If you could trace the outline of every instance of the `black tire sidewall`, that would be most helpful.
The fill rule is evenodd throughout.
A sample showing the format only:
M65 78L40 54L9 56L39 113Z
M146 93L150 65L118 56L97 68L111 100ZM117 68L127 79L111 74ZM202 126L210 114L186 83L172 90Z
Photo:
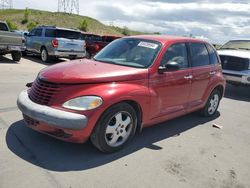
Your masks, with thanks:
M221 94L217 89L213 91L210 95L208 100L207 101L205 108L203 110L203 115L206 117L210 117L214 115L216 113L220 103L221 98ZM217 94L219 97L219 101L216 109L214 113L213 114L209 114L208 109L210 104L210 100L212 99L215 94Z
M12 51L11 54L13 61L17 61L17 62L21 60L22 55L20 51Z
M130 105L126 103L120 103L111 107L103 113L96 126L91 137L91 140L94 145L100 150L103 152L105 152L109 153L117 151L123 148L134 136L136 131L137 123L137 119L138 119L135 111L133 107ZM108 123L113 116L121 111L126 112L130 114L133 120L133 123L131 132L128 138L122 145L115 147L111 147L111 146L107 144L105 137L106 136L105 134Z

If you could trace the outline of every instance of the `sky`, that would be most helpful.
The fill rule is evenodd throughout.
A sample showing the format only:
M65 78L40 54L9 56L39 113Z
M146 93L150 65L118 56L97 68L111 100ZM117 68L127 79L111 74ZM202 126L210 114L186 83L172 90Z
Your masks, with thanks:
M159 32L163 34L187 36L191 34L214 43L223 43L231 39L250 38L250 0L153 0L104 0L79 0L80 4L80 14L86 16L92 17L108 25L113 25L123 27L125 26L131 29L146 32ZM56 0L13 0L13 8L22 9L26 7L34 9L57 11L58 1Z

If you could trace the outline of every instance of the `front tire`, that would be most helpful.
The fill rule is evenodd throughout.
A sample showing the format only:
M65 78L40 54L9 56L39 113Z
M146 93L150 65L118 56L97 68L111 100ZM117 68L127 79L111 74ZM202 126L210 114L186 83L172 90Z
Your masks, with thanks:
M117 151L121 149L134 137L136 129L137 121L137 116L135 111L133 107L130 105L126 103L120 103L111 107L103 113L103 114L97 123L91 136L91 140L94 146L98 148L101 152L109 153Z
M205 106L200 112L202 116L206 117L210 117L214 115L216 113L220 103L221 98L221 94L219 90L215 89L210 95L210 97L209 97Z
M13 61L19 62L21 59L22 55L20 51L12 51L11 53Z

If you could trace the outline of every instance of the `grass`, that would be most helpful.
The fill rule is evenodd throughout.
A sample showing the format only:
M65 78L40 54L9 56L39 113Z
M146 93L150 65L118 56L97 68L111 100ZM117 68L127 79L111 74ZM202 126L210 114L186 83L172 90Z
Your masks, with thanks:
M108 26L103 24L99 21L90 17L71 14L66 13L52 12L37 10L30 9L29 20L28 18L28 23L22 24L22 22L24 15L24 10L10 9L12 10L0 10L0 19L3 20L8 20L12 22L17 26L19 30L27 30L27 26L30 22L34 22L39 24L37 25L50 25L67 28L78 29L79 26L81 21L85 19L88 23L87 32L89 32L102 35L106 34L115 35L123 35L122 30L123 32L123 28L116 27L112 26ZM137 31L128 30L129 35L145 34L145 33Z

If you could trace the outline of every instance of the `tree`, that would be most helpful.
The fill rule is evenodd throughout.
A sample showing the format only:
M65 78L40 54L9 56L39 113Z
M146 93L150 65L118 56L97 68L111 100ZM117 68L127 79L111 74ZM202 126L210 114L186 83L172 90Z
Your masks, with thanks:
M37 27L38 23L36 22L32 22L34 21L30 22L27 26L29 32L30 31L34 28Z
M85 31L86 32L88 28L88 24L86 20L85 19L81 21L79 27L79 28L81 31Z
M10 21L11 20L6 20L6 22L10 30L17 30L18 29L17 25Z
M129 31L128 27L124 26L126 27L123 27L122 32L123 35L128 36L129 35Z
M24 12L24 16L22 21L20 22L23 24L24 24L28 23L29 19L30 11L27 7Z

